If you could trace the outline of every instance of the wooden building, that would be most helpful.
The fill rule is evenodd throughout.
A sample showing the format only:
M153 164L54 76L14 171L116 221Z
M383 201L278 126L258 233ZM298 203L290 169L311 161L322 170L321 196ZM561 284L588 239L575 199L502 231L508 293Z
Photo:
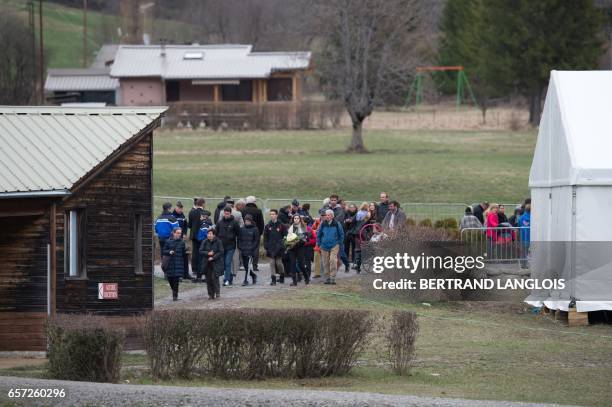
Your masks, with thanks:
M45 350L44 322L48 315L59 313L91 313L118 318L141 313L153 308L152 263L152 135L166 108L110 108L0 107L0 239L0 351L17 350Z

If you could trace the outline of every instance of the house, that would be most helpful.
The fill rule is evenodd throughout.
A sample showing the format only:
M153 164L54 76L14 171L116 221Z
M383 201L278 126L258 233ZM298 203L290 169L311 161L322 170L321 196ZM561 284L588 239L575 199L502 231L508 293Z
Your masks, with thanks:
M119 79L122 104L127 105L157 105L176 102L244 102L255 103L278 102L298 102L301 98L302 75L310 68L310 52L252 52L252 45L122 45L118 48L110 73L111 77Z
M612 71L552 71L549 84L529 178L531 193L531 277L541 281L549 279L564 279L564 286L534 290L527 300L529 304L565 311L575 306L577 312L612 311L612 218L608 216L612 194L612 163L610 156L612 145L612 116L609 111L612 100Z
M152 263L152 131L159 126L164 107L119 108L0 107L0 204L0 262L0 350L45 350L44 320L56 313L94 313L118 320L153 309Z
M70 103L103 103L106 105L116 105L120 104L118 98L119 80L110 77L110 68L104 68L74 69L50 69L48 70L44 88L47 100L55 104Z

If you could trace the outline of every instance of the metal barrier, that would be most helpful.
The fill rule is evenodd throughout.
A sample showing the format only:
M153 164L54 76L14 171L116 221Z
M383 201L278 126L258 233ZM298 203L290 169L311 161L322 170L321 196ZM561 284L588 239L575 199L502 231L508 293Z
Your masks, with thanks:
M485 262L494 263L515 262L526 261L528 256L528 249L529 245L521 240L521 236L528 232L529 227L499 227L491 228L484 227L480 228L465 228L461 230L461 240L467 253L473 256L485 256Z

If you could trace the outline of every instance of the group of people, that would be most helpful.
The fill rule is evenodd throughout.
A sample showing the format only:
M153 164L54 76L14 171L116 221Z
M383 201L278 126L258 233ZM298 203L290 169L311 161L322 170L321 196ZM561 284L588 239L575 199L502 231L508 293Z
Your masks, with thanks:
M277 210L272 208L269 213L269 221L265 224L262 210L258 207L254 195L235 201L227 195L215 208L214 214L205 208L206 203L203 198L195 198L192 209L185 216L182 202L178 201L174 207L168 202L163 205L163 211L155 221L155 231L158 236L162 260L162 268L170 284L174 300L178 300L179 281L190 279L195 283L206 282L209 299L220 298L220 277L223 276L223 286L232 286L240 268L244 269L243 286L257 283L260 245L262 239L266 256L270 259L271 285L283 284L286 277L291 278L290 286L297 286L302 280L307 286L313 278L325 277L324 284L335 284L339 264L344 265L344 271L349 273L351 266L358 274L361 270L361 249L365 241L377 239L382 233L392 234L406 223L406 216L397 201L390 200L388 194L383 192L379 202L363 202L360 206L341 200L335 193L325 199L321 208L313 215L309 203L300 204L297 199ZM189 265L194 277L189 272Z
M521 242L522 256L521 267L527 267L527 263L526 259L528 254L530 245L531 205L531 199L527 197L522 204L515 207L512 215L508 218L506 214L504 205L494 203L490 204L486 201L472 207L468 206L462 219L460 225L460 230L471 229L484 229L489 245L509 243L517 240Z

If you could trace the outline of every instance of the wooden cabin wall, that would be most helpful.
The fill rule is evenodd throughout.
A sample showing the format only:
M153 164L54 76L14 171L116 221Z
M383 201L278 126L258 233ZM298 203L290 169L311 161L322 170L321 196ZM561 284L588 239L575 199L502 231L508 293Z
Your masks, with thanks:
M49 216L19 216L3 217L0 212L0 221L2 225L0 240L0 351L23 350L43 350L45 345L44 330L44 323L46 319L47 299L47 245L49 241ZM13 207L13 213L21 208L17 205Z
M129 315L153 309L152 263L152 134L149 133L122 155L111 165L58 206L57 221L57 312L90 312L101 315ZM86 219L85 243L86 247L86 276L75 278L68 277L68 271L64 269L64 221L66 210L84 207ZM134 254L134 220L137 213L142 217L142 274L136 274ZM119 283L119 298L115 300L98 300L98 283Z

